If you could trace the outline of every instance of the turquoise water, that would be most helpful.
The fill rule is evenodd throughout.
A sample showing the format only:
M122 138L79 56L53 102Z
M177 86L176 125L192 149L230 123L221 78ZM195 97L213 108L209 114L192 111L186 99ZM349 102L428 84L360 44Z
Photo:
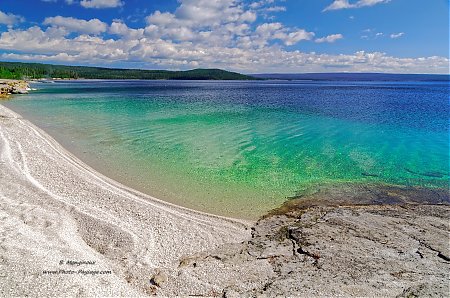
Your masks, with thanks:
M125 184L162 199L196 209L223 215L253 218L279 205L288 198L325 183L355 182L360 183L386 183L399 185L449 188L449 94L448 83L342 82L254 82L118 81L77 81L34 84L38 91L6 102L6 106L20 113L48 132L77 156L101 172Z

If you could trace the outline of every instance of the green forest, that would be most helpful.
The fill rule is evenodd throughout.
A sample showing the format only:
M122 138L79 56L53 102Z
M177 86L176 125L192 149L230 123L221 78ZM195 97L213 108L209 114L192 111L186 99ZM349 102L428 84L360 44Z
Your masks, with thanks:
M255 78L241 74L218 69L196 69L185 71L150 70L109 68L78 66L69 66L35 63L3 62L0 61L0 79L36 79L51 78L72 79L134 79L157 80L253 80Z

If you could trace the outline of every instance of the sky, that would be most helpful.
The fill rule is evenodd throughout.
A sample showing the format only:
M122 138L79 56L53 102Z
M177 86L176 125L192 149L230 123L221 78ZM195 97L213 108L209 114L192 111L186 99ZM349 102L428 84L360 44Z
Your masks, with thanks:
M444 0L0 0L0 61L38 62L58 64L129 68L183 70L197 68L218 68L245 73L363 72L410 73L449 73L449 0Z

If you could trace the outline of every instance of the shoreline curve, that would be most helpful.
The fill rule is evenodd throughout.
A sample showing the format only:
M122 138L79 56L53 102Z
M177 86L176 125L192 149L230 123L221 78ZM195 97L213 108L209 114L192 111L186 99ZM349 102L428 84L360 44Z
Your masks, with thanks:
M56 295L81 293L85 296L109 296L151 293L151 285L148 281L158 268L171 268L178 265L177 260L184 256L217 248L227 243L236 243L249 239L251 221L228 218L186 208L163 201L125 186L94 170L65 149L50 136L32 123L0 104L0 200L2 204L0 230L3 230L2 259L6 265L6 281L0 289L1 295L36 295L40 293ZM64 260L81 261L93 261L96 265L85 264L80 267L93 270L109 269L110 274L92 278L88 282L83 274L75 273L68 279L65 273L51 274L42 272L51 271L65 272L74 267L68 263L59 264ZM41 288L37 293L35 284L39 284Z

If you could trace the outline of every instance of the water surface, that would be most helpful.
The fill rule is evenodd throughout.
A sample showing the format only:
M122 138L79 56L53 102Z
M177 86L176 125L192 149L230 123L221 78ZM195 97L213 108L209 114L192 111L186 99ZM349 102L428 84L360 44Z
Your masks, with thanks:
M287 198L327 183L355 182L360 183L381 183L438 188L449 188L449 90L447 82L317 82L283 81L227 82L197 81L75 81L34 84L39 90L30 95L18 96L4 104L23 115L48 132L73 153L101 172L125 184L162 199L196 209L223 215L253 218L281 204Z

